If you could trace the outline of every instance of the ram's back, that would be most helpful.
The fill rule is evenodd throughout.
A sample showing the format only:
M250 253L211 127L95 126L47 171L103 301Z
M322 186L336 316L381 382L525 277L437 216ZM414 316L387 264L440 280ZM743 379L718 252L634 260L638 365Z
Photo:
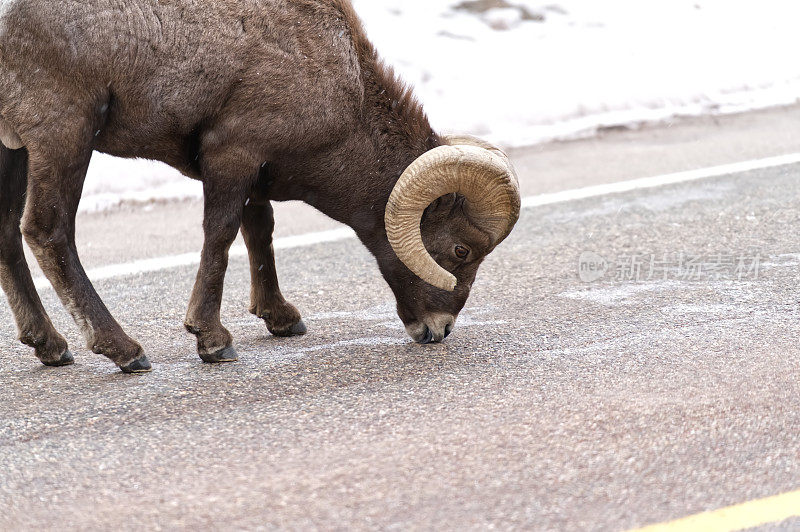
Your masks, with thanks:
M0 0L0 114L24 137L34 137L41 124L91 113L113 100L112 114L106 122L99 149L124 156L151 156L154 142L185 135L220 120L239 121L241 126L268 131L288 142L342 123L342 112L354 114L364 93L355 38L360 38L361 27L344 0Z

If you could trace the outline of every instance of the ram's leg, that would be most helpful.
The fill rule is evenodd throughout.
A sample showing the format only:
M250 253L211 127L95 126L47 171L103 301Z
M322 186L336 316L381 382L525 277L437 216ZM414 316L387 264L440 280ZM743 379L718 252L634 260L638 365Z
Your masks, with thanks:
M35 150L30 150L30 158L26 204L22 225L22 232L35 255L43 271L53 286L61 300L83 332L89 348L95 353L105 355L127 373L141 373L151 371L151 366L140 345L128 337L111 315L91 284L80 262L75 244L75 218L86 172L91 155L91 147L72 157L67 157L62 153L58 160L54 160Z
M55 329L43 307L34 285L23 250L20 223L24 207L26 191L28 159L26 149L10 150L0 144L0 283L7 296L18 328L20 340L25 344L34 348L36 355L43 364L50 366L62 366L71 364L75 361L67 348L67 342Z
M248 249L251 273L251 301L250 312L265 321L268 329L273 335L286 337L305 334L307 329L298 310L284 299L279 287L276 271L272 241L274 225L273 210L271 204L267 203L262 205L249 204L245 207L241 230Z
M197 337L198 354L203 361L210 363L232 362L239 358L232 344L232 335L220 322L220 312L225 274L227 269L229 249L236 237L241 223L243 207L247 189L235 183L227 182L215 175L204 175L204 197L205 201L203 226L205 238L197 277L191 297L185 323L186 329Z

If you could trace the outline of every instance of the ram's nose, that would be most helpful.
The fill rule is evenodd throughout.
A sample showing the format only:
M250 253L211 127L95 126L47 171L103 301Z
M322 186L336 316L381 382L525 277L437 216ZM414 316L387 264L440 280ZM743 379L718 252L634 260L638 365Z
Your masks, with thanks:
M407 333L418 343L423 344L437 343L441 342L452 333L455 323L456 317L450 314L438 313L426 316L422 321L419 321L406 326Z

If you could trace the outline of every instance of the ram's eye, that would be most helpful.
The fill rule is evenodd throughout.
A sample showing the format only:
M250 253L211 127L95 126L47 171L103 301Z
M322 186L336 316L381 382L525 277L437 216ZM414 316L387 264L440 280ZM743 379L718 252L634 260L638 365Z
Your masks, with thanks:
M457 245L454 250L455 254L458 258L463 260L467 258L469 256L470 250L467 248L463 246L459 245Z

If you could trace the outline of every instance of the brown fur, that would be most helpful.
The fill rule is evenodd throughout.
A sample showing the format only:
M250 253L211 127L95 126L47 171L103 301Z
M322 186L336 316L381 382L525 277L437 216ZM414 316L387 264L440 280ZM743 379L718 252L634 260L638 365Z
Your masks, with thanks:
M381 271L397 297L400 316L415 340L442 340L466 300L477 268L492 243L468 220L460 197L441 198L427 212L422 225L425 242L435 259L458 276L459 288L452 294L431 287L417 278L398 260L386 239L382 216L390 193L401 172L417 157L441 143L412 94L379 59L348 0L16 0L9 3L0 23L0 118L26 146L21 150L0 149L0 205L3 209L0 278L12 304L23 342L36 347L41 359L56 359L67 345L50 324L33 289L27 265L17 262L21 206L9 191L27 185L22 231L55 289L84 332L90 348L122 366L143 356L140 345L129 338L110 315L81 268L74 242L74 221L85 173L93 149L122 157L141 157L160 160L203 182L205 196L204 243L201 263L186 319L186 328L197 336L200 356L211 357L232 345L231 334L220 324L219 313L228 250L238 231L243 231L250 254L253 283L251 308L276 335L299 331L300 313L280 295L271 247L273 221L269 201L303 200L353 228L377 259ZM472 249L469 259L459 261L452 252L456 243Z

